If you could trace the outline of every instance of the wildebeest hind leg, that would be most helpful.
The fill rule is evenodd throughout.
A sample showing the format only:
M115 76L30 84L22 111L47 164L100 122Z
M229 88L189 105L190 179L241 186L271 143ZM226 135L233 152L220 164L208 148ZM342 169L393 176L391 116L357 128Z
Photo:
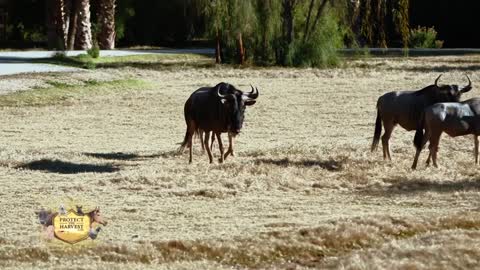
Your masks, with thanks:
M221 138L221 133L219 132L215 134L217 138L220 154L219 162L222 163L223 163L224 159L224 151L223 144Z
M426 132L423 137L422 140L420 147L417 148L412 167L412 169L416 169L416 168L418 161L419 156L422 150L428 141L429 140L429 136L428 132ZM431 154L429 152L429 159Z
M205 132L205 137L204 142L207 152L209 158L209 162L212 163L213 163L213 158L210 147L209 142L209 140L210 132ZM212 135L213 137L213 134Z
M189 163L192 163L193 157L193 135L194 137L196 127L194 122L193 121L189 121L190 125L188 125L187 130L187 136L189 151Z
M394 127L394 124L390 122L384 122L384 127L385 131L383 136L382 137L382 141L383 155L384 159L387 159L391 161L390 148L389 144L389 140L393 131Z

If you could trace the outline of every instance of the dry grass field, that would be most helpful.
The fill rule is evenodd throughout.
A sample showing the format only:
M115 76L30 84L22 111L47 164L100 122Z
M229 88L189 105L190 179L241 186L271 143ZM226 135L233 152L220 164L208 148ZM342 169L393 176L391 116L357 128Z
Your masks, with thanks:
M102 68L77 74L20 75L0 78L0 186L0 268L5 269L242 269L246 268L295 269L470 269L480 266L480 167L474 165L473 138L442 138L439 154L440 168L424 167L428 151L423 152L418 170L410 170L414 153L413 134L397 127L391 141L393 162L383 162L381 150L370 152L378 96L392 90L418 89L430 84L443 72L442 83L466 84L465 73L469 74L475 88L463 98L480 95L480 56L357 59L337 69L243 68L182 65L140 65ZM215 84L224 80L248 91L250 82L261 90L257 104L247 109L244 127L236 142L236 157L230 158L223 164L209 164L197 141L193 164L188 165L188 154L175 153L186 132L182 106L191 92L202 86ZM96 241L88 240L74 246L43 240L34 211L43 206L54 208L65 202L83 204L87 207L100 206L104 216L109 222Z

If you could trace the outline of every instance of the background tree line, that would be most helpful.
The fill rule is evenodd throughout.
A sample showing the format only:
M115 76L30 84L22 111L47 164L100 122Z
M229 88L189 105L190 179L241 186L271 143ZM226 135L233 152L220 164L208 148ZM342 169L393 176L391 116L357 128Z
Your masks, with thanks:
M24 42L34 41L58 49L89 49L96 43L104 50L119 46L146 45L205 45L215 47L217 62L289 65L322 66L335 65L338 60L335 53L339 47L417 47L447 46L480 47L479 41L471 37L479 32L475 26L475 13L480 5L479 1L431 0L416 1L400 0L119 0L1 0L8 3L9 17L6 31L8 39ZM435 26L435 28L417 28L417 26ZM434 41L438 38L446 42Z

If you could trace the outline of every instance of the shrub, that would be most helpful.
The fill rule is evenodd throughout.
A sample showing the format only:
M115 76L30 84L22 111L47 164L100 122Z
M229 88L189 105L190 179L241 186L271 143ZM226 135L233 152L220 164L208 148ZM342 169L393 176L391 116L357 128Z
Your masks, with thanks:
M100 49L97 43L95 42L93 46L91 46L93 47L87 50L87 54L93 58L98 58L100 55Z
M409 47L412 48L441 48L443 45L443 41L439 40L436 40L437 33L434 28L434 27L429 28L425 27L420 27L420 26L415 29L410 30L409 41Z
M322 18L320 22L321 27L313 33L307 41L303 42L302 40L298 39L293 42L288 51L286 62L287 65L297 66L322 67L330 67L339 65L340 59L337 50L343 46L344 32L340 27L335 17L330 14L326 14Z

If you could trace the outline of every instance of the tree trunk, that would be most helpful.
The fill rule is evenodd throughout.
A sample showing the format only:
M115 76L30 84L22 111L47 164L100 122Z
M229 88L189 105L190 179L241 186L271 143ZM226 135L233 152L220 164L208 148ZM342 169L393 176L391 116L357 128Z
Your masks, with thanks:
M89 0L77 0L78 7L77 30L75 44L75 49L86 50L92 48L92 35L91 31L90 12L90 4Z
M296 0L283 0L282 5L282 33L283 39L282 44L279 49L279 59L277 59L278 64L286 65L286 58L288 54L288 51L293 40L294 34L294 27L293 14Z
M221 38L220 33L217 27L216 32L216 39L215 56L216 62L217 64L221 64L222 63L221 52Z
M64 0L47 0L46 5L47 11L46 9L48 47L50 49L64 50L66 46L65 37L65 30L63 26L64 24L63 18L64 6Z
M293 41L294 30L293 25L293 11L295 3L295 1L293 0L284 0L283 3L283 32L285 40L288 45Z
M69 8L66 12L66 17L68 17L68 25L66 25L67 29L68 29L67 40L67 50L73 50L74 48L76 36L77 29L78 11L78 0L72 0L67 4L69 4Z
M315 31L316 25L317 25L320 18L326 6L328 0L323 0L323 2L319 5L315 19L310 29L309 33L311 33ZM308 39L308 36L307 37Z
M114 49L115 45L115 10L116 0L100 0L98 15L98 23L100 28L97 36L98 44L101 49Z
M315 0L311 0L310 4L309 5L308 14L306 20L304 34L303 38L303 42L305 42L307 38L309 28L310 24L310 20L314 4Z
M240 65L243 65L245 62L245 49L243 45L243 41L242 34L240 31L238 34L238 55L239 59L238 60Z

